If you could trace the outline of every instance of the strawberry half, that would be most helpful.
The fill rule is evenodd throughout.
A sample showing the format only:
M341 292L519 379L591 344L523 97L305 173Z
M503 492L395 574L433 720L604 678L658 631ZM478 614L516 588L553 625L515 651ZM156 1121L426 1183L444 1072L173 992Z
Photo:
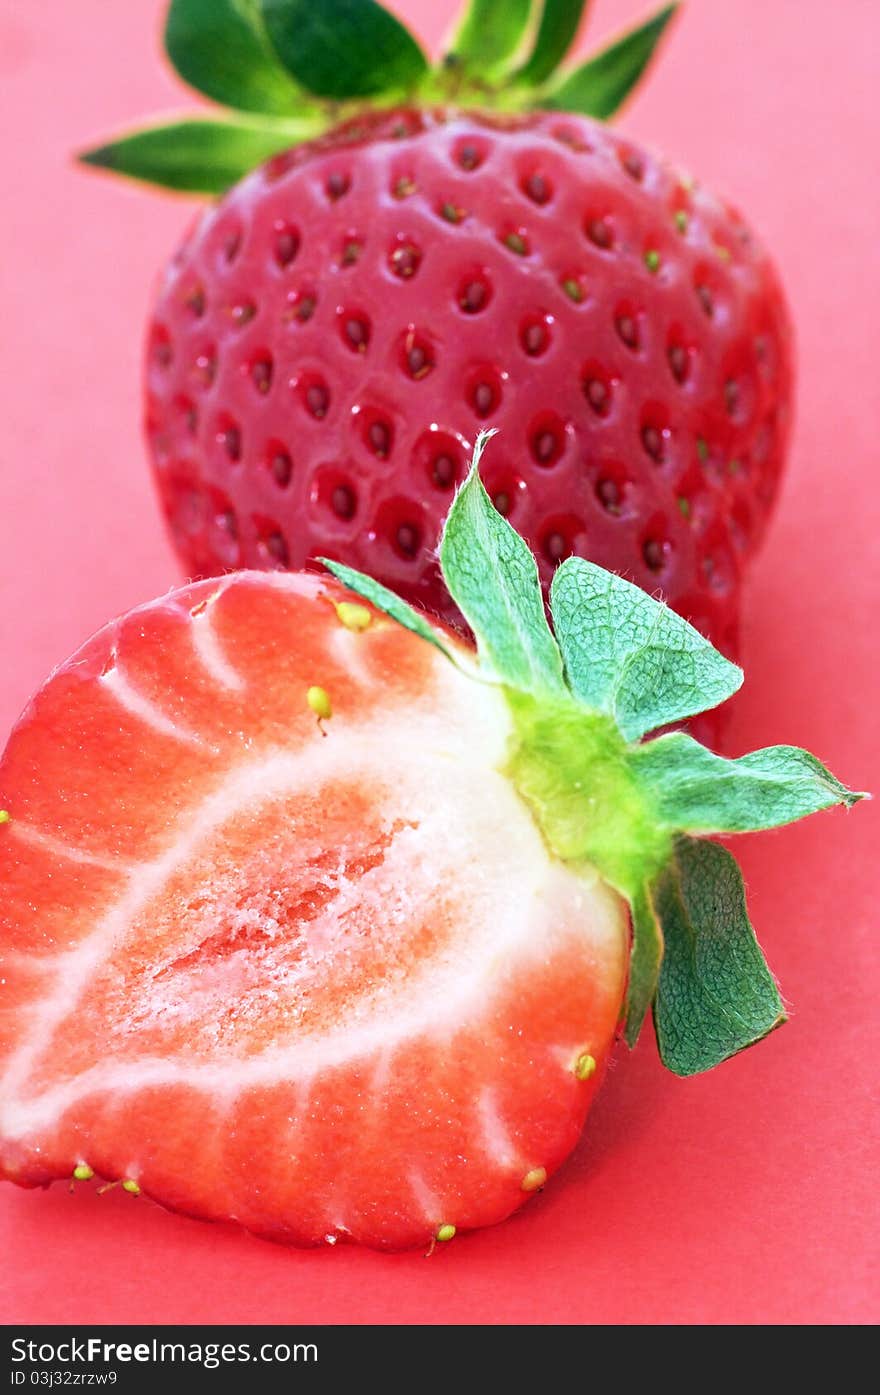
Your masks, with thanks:
M263 0L245 53L238 8L226 18L192 0L174 0L168 16L167 51L183 76L209 95L252 112L223 122L186 121L137 133L83 156L118 173L226 196L200 219L162 280L151 323L146 368L146 431L164 514L188 576L212 575L235 567L302 568L324 554L366 571L452 625L461 621L435 560L441 525L480 428L503 429L485 480L496 506L532 545L546 590L561 559L583 555L656 592L735 658L742 575L762 536L779 484L788 440L793 368L789 317L773 265L738 213L663 160L590 118L611 114L641 73L673 7L574 71L555 73L584 7L544 5L529 60L519 62L531 6L484 0L468 9L441 70L430 70L406 30L370 0L321 1L327 25L313 25L314 0Z
M357 606L335 582L297 575L274 580L253 573L184 589L109 626L52 678L15 733L2 767L2 797L13 817L3 832L3 1172L31 1185L71 1174L84 1163L104 1177L134 1179L142 1191L193 1215L234 1217L250 1229L305 1244L342 1238L397 1247L424 1243L446 1223L468 1228L501 1219L561 1163L577 1138L613 1038L625 986L627 929L622 904L598 879L585 880L550 860L528 812L500 772L511 723L501 693L473 683L424 642ZM313 688L328 693L333 715L320 720L307 701ZM369 620L363 632L346 628L339 611Z
M374 581L333 564L341 579L246 573L186 587L109 625L52 675L19 722L0 764L0 1173L25 1186L98 1176L195 1216L232 1219L260 1234L304 1244L349 1240L390 1249L423 1244L502 1219L541 1187L574 1146L622 1018L631 1043L652 1001L663 1059L682 1075L704 1069L768 1033L785 1014L746 917L737 865L721 847L691 835L768 826L855 798L810 755L781 747L726 762L681 733L642 742L645 732L727 697L742 675L679 617L625 581L575 558L558 569L552 596L555 637L547 627L535 559L493 507L477 475L479 453L446 523L441 555L446 583L476 635L480 660Z

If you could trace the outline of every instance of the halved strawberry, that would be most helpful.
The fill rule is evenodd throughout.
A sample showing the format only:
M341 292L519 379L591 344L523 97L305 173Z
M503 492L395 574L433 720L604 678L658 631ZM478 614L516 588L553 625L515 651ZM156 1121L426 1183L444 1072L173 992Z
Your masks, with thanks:
M501 1219L560 1164L577 1138L619 1018L626 970L626 918L621 901L595 877L587 881L550 859L526 808L499 771L512 725L501 691L477 684L399 626L358 606L352 630L338 616L346 593L329 578L240 574L223 583L191 586L110 625L52 677L18 727L2 766L2 802L14 816L3 831L2 985L3 1170L25 1184L68 1175L83 1161L106 1178L129 1177L166 1204L201 1215L230 1215L251 1228L306 1243L345 1237L400 1246L424 1241L447 1222L470 1227ZM327 692L333 716L320 723L306 698L313 686Z
M191 586L135 611L101 631L49 679L19 722L0 765L0 878L0 1173L26 1186L97 1174L192 1215L235 1219L253 1231L300 1243L345 1240L402 1248L502 1219L542 1185L574 1145L621 1019L627 975L630 1040L653 997L661 1050L676 1071L699 1070L764 1034L782 1019L781 1003L739 906L729 855L679 833L772 824L853 797L809 756L783 748L725 762L681 734L638 743L645 730L727 695L742 675L677 616L622 580L574 558L558 572L553 601L559 647L546 626L534 559L486 497L474 468L449 517L442 551L446 581L477 635L482 661L369 579L344 573L370 605L326 578L248 573ZM723 889L724 925L697 903L708 875ZM680 947L694 929L712 940L708 969ZM630 966L627 899L636 933ZM660 968L660 925L669 949Z

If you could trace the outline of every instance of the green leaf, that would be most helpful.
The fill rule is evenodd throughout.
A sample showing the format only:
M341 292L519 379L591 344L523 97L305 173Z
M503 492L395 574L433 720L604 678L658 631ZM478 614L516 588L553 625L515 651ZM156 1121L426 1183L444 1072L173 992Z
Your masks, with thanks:
M536 86L544 82L555 70L573 43L586 5L586 0L544 0L541 18L530 57L515 75L517 81L530 86Z
M455 499L445 524L440 547L441 566L447 588L476 636L481 661L503 682L530 693L564 693L561 656L546 620L536 561L526 543L495 509L479 478L479 461L491 431L478 436L468 477Z
M660 737L629 752L628 763L652 801L657 820L670 828L697 833L753 831L784 825L839 803L850 807L865 795L848 790L813 755L799 748L784 746L769 747L732 760L716 755L682 732Z
M427 61L415 39L401 22L373 0L284 0L258 0L271 43L284 66L306 90L318 96L339 100L412 90L427 70Z
M705 1071L759 1040L786 1020L783 1004L748 919L742 877L735 859L718 844L680 837L672 860L653 887L653 899L666 943L653 1013L662 1063L678 1075L687 1076Z
M606 120L616 112L637 84L651 59L660 38L677 8L677 4L668 4L640 26L630 31L570 73L561 75L560 82L542 96L540 105L547 108L567 110Z
M213 100L236 109L269 114L290 114L307 106L308 102L278 59L263 26L258 0L172 0L167 16L164 40L169 58L183 80Z
M320 126L310 122L261 123L244 119L220 121L185 118L175 122L142 129L77 155L81 162L139 180L182 192L220 194L267 158L316 133Z
M663 954L663 935L647 888L641 887L630 899L632 926L632 942L625 1012L625 1039L630 1049L636 1045L647 1012L655 996Z
M318 558L320 562L346 587L362 597L402 626L438 649L448 659L460 667L458 657L444 644L441 634L427 622L422 615L388 588L363 573L330 559Z
M626 740L634 740L659 727L713 707L727 699L742 684L742 671L721 656L703 636L673 611L621 577L581 558L569 558L556 570L551 589L551 607L556 635L564 658L568 684L577 698L589 707L613 716Z
M461 22L449 47L449 56L459 59L464 67L486 75L505 70L508 60L516 54L528 26L533 0L469 0Z

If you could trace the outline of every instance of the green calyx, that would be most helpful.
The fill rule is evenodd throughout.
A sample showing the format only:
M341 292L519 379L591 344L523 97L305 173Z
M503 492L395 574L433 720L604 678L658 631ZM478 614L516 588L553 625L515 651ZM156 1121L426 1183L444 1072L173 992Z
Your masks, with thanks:
M549 597L553 628L548 623L535 560L524 540L495 509L479 478L480 457L492 433L483 433L476 442L471 470L447 517L439 550L444 582L477 639L477 663L468 666L424 616L374 580L330 560L324 564L345 585L443 653L474 680L499 686L510 709L512 731L505 772L529 808L551 854L575 871L594 869L629 902L633 933L625 1022L626 1040L634 1046L648 1008L652 1008L663 1063L682 1076L702 1071L758 1040L785 1020L783 1005L747 917L741 874L731 854L705 836L776 827L837 804L848 806L867 796L847 790L815 757L797 748L777 745L733 760L718 756L681 731L653 737L652 732L724 702L742 683L742 673L679 615L622 578L580 558L569 558L556 570Z
M667 830L653 818L650 803L630 766L628 746L612 719L567 699L542 699L515 689L504 690L513 714L515 735L506 772L531 810L548 846L559 859L576 867L580 864L599 868L606 880L624 893L656 875L671 855L671 839Z
M183 117L135 131L80 154L82 162L178 191L219 195L263 160L368 109L390 109L403 104L516 111L538 108L568 110L604 119L614 115L639 81L678 5L668 4L584 62L565 64L586 8L586 0L466 0L447 50L433 66L403 22L374 0L170 0L164 35L165 53L181 78L201 94L230 109L222 119Z

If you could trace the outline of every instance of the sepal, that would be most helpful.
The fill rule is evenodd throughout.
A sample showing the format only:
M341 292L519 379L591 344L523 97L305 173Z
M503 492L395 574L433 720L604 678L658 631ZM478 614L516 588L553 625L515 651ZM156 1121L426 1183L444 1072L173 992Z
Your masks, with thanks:
M105 144L80 153L77 158L82 163L178 192L219 195L259 164L318 132L321 127L310 120L279 122L242 117L219 120L183 117L176 121L145 128L120 136Z
M563 72L556 83L543 93L538 104L546 108L571 111L599 119L608 119L616 113L637 86L654 55L658 43L679 5L669 3L642 24L628 32L570 72Z

